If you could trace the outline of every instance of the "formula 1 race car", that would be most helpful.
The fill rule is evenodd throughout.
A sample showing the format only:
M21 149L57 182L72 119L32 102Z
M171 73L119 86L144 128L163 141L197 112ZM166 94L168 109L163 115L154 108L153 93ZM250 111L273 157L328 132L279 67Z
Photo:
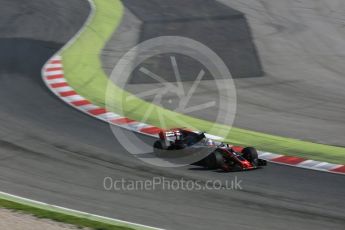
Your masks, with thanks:
M221 142L217 142L209 138L202 132L191 131L186 129L176 128L177 129L164 130L159 133L159 139L154 144L154 148L160 150L191 150L196 146L200 148L206 148L213 147L206 157L196 162L192 163L194 165L202 166L209 169L221 169L225 171L239 171L255 169L268 165L266 161L258 158L258 154L255 148L251 147L246 147L232 146Z

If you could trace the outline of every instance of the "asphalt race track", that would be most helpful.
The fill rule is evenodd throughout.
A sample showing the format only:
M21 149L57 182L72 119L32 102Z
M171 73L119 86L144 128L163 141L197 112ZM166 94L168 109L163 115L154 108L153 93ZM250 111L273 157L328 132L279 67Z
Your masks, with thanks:
M254 42L265 74L261 77L236 78L235 83L237 94L237 108L234 127L242 128L270 134L337 146L345 146L345 108L344 104L345 92L344 43L345 34L343 28L345 2L340 0L329 1L307 0L300 1L294 0L264 0L260 1L220 0L219 1L245 14L250 27ZM203 81L191 99L192 103L206 102L212 98L217 101L221 89L217 88L213 82ZM132 42L126 39L126 33L130 33L132 39L139 25L131 14L127 14L126 20L132 22L124 25L125 35L115 33L107 48L119 53L119 47L114 44L119 41ZM217 117L216 111L224 111L224 108L217 106L217 108L213 107L188 114L204 119L214 121ZM130 85L127 89L134 93L156 89L157 85L147 84ZM171 99L175 101L176 97L173 93L168 99L159 104L170 109L174 109L175 103L170 104L166 102ZM226 34L230 39L237 32L223 29L222 36ZM104 59L105 67L112 68L116 62L116 57L111 65ZM161 35L161 31L151 31L150 37ZM185 88L189 89L190 85L186 81ZM248 68L252 68L251 63L247 63ZM151 102L151 97L144 98ZM161 71L156 73L164 76ZM232 72L231 65L227 63ZM196 39L202 42L204 39ZM161 15L157 13L153 15Z
M345 119L343 115L345 111L344 100L345 96L344 59L344 43L345 34L343 28L345 2L340 0L329 1L307 0L300 1L296 0L280 0L272 1L268 0L244 2L240 0L219 0L219 1L244 13L251 27L254 40L266 75L261 79L244 79L237 82L237 91L239 95L238 110L239 117L234 125L253 130L337 146L345 146Z
M85 19L89 10L87 2L83 0L65 0L57 1L39 0L31 1L19 0L5 1L1 0L0 43L0 184L1 191L66 207L148 225L170 229L260 229L342 229L345 224L344 208L345 180L344 176L318 172L273 164L262 170L238 173L221 173L188 167L177 169L154 168L140 162L126 152L115 139L107 125L80 113L67 106L48 91L41 81L40 70L45 61L77 32ZM209 179L230 180L237 176L242 182L243 190L233 191L160 191L104 191L103 186L103 177L110 176L118 180L122 178L139 180L150 179L158 175L170 178L198 179L205 181Z

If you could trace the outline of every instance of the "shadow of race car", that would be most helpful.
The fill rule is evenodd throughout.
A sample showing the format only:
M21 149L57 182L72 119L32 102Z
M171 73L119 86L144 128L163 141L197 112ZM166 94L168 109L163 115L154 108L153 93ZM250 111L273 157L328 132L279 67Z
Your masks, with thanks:
M221 169L225 171L240 171L256 169L267 165L266 160L260 159L258 158L258 154L256 149L252 147L231 146L231 145L216 141L208 137L208 134L201 132L190 131L190 130L179 128L174 128L176 129L164 130L159 133L159 139L155 142L153 147L158 150L191 150L196 148L201 149L211 149L207 156L196 162L192 163L192 165L196 165L204 167L208 169Z

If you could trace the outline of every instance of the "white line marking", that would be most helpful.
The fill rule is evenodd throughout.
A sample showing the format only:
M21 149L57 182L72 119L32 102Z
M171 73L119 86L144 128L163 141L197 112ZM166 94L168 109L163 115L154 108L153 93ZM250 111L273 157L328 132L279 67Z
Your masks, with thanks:
M284 155L275 154L268 152L259 152L259 157L266 160L270 160L278 158Z
M79 95L71 95L73 96L63 97L62 98L63 100L70 104L72 102L77 101L86 100L85 98Z
M55 79L47 80L48 85L49 84L60 83L63 83L68 82L63 78L57 78L59 79Z
M61 63L57 64L47 64L45 65L45 69L52 68L62 68L63 67Z
M62 60L61 56L55 55L48 61L61 61Z
M122 117L121 116L112 112L108 112L100 115L98 115L98 117L107 121L112 120L118 118Z
M84 111L89 111L94 109L98 109L101 108L97 106L92 104L87 104L89 105L78 106L77 108Z
M57 213L60 209L60 213L62 211L68 211L68 212L77 214L85 216L84 218L89 219L88 216L93 217L99 219L102 221L106 220L114 222L118 222L118 224L132 225L132 226L140 228L145 228L155 230L164 230L164 229L152 227L145 225L140 224L122 220L103 216L93 214L76 210L63 207L42 202L22 197L10 194L3 192L0 191L0 195L10 197L14 199L14 200L18 200L18 202L23 201L29 203L30 203L41 206L48 208L53 208L57 210ZM116 223L113 224L116 225Z
M301 161L298 165L297 163L297 166L309 167L313 167L318 164L323 163L319 161L310 160L306 160L302 162Z
M321 163L314 166L312 167L315 168L327 170L331 170L340 166L342 165L339 165L335 164L324 162Z
M65 87L53 88L51 89L54 90L54 91L59 93L63 92L74 91L74 89L69 86L63 86Z
M45 72L44 74L46 77L51 76L59 75L64 74L63 70L59 70L55 71Z
M138 130L145 128L150 127L150 125L143 123L137 122L133 122L135 123L131 123L125 124L125 125L136 131L140 131Z

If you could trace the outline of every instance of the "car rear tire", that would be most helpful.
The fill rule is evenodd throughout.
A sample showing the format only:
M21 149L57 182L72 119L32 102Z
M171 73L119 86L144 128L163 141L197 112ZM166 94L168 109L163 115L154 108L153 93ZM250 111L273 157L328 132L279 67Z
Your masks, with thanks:
M247 147L242 150L242 156L251 163L255 166L258 166L258 154L256 149L252 147Z

